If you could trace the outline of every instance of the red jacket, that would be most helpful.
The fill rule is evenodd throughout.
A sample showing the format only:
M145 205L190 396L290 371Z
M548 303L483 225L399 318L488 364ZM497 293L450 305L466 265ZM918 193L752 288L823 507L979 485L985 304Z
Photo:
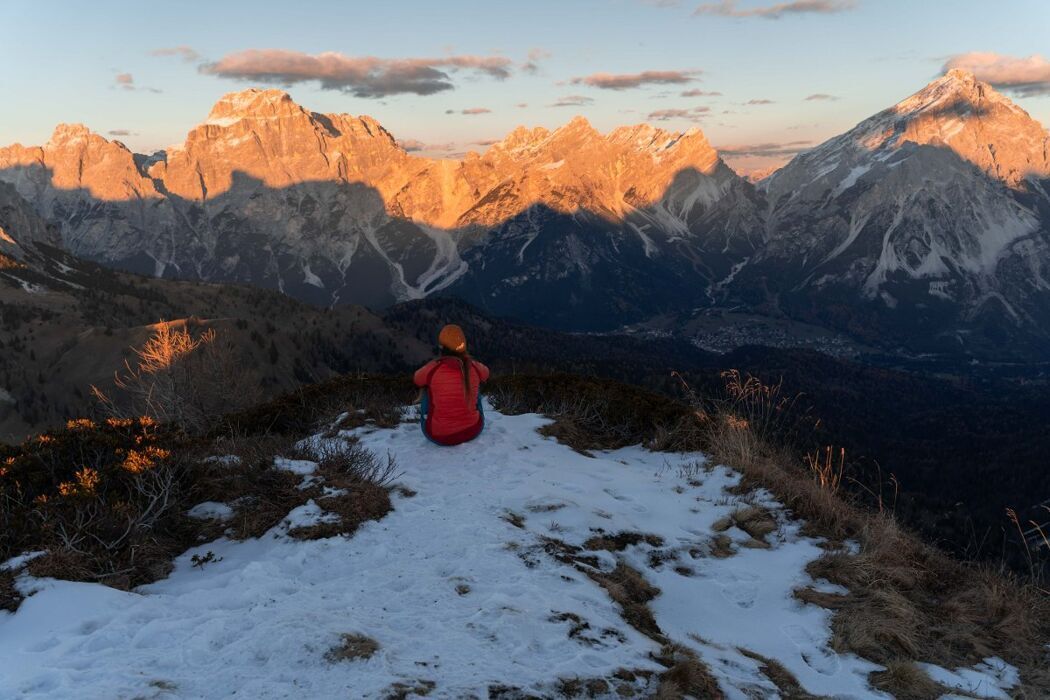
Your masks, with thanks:
M461 361L454 357L443 357L427 363L413 375L416 386L428 388L429 396L429 409L426 429L431 438L440 443L446 442L448 438L462 438L469 440L476 436L482 424L482 418L477 408L479 385L490 377L489 369L483 364L475 360L470 360L470 396L465 395Z

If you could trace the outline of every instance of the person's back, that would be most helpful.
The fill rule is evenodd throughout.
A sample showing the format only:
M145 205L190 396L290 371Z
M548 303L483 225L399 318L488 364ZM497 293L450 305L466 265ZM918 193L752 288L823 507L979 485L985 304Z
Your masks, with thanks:
M485 365L471 358L466 351L466 340L459 326L446 326L438 337L443 356L430 362L415 373L414 383L425 390L422 431L434 442L444 445L454 445L474 439L483 430L484 418L480 408L480 384L489 378L489 370Z

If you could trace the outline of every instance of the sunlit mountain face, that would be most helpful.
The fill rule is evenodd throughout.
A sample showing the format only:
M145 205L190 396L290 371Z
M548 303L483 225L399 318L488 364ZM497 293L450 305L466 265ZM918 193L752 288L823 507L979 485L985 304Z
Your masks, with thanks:
M1050 232L1050 148L1046 130L1012 102L965 71L955 70L896 105L809 151L755 185L730 170L698 129L673 133L641 124L601 133L580 117L555 130L518 128L486 150L459 160L434 160L409 153L374 118L310 112L279 90L246 90L224 96L180 146L146 157L77 125L60 125L45 146L0 148L0 173L57 231L66 250L106 265L157 276L253 284L324 306L351 303L379 307L438 294L459 296L491 312L570 330L608 330L663 314L687 314L698 308L734 308L816 322L877 345L911 350L1041 356L1050 350Z

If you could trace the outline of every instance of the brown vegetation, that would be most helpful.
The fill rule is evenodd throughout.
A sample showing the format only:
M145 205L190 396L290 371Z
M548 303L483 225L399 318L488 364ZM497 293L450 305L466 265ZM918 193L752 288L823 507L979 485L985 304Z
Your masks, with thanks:
M0 470L0 526L6 534L0 542L0 561L27 551L46 551L26 565L32 575L103 583L125 589L155 580L169 573L174 558L188 548L223 534L236 538L258 537L281 522L291 510L313 499L333 517L313 526L294 528L291 535L309 539L351 534L365 521L379 519L392 509L389 493L399 472L391 457L380 458L352 441L333 441L317 456L319 482L301 489L301 477L273 466L276 456L299 456L288 433L268 432L240 417L221 424L256 428L238 433L217 430L210 438L193 436L147 417L70 421L66 428L42 434L16 447L2 447ZM188 518L186 510L203 501L228 502L235 513L228 522ZM17 605L18 597L10 583L12 572L0 572L0 600L7 608ZM366 380L346 380L342 383L371 396ZM372 420L370 412L352 413L360 420ZM380 415L393 416L389 404L384 404Z
M706 423L707 447L713 459L742 471L744 488L766 488L805 523L809 534L829 539L829 553L809 565L809 574L847 587L847 596L822 596L800 591L799 597L835 610L833 621L833 646L837 651L853 653L896 670L878 676L880 686L903 697L924 697L916 660L950 667L969 666L991 656L999 656L1022 670L1022 686L1015 690L1022 697L1039 697L1050 688L1046 645L1050 638L1050 599L1043 591L981 566L965 564L951 558L900 527L889 513L868 510L843 498L837 491L842 471L840 457L829 448L808 462L799 459L777 429L792 419L781 419L760 404L765 401L777 402L778 389L756 388L740 403L739 376L730 376L729 398ZM855 554L835 545L855 541L860 550Z
M240 371L238 350L231 343L221 342L214 328L201 329L194 318L184 324L158 323L152 335L142 347L134 349L135 364L125 361L124 370L115 375L114 383L116 392L112 397L96 387L92 390L111 415L116 417L147 416L158 422L174 424L191 433L201 433L208 429L224 414L253 405L260 397L259 387L246 372Z
M342 635L340 644L327 652L325 658L330 662L354 661L360 659L369 659L379 650L380 646L374 639L358 634L348 634Z

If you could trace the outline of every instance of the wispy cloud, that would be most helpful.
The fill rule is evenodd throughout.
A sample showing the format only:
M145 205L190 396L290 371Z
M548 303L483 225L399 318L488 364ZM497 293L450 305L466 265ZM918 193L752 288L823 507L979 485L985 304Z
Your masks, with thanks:
M137 135L137 133L127 129L113 129L106 132L111 136L123 137Z
M580 95L568 95L557 99L556 101L547 106L554 107L579 106L583 106L591 104L594 102L593 98Z
M201 58L200 54L191 47L184 45L179 46L158 48L151 51L149 55L160 57L178 57L187 62L194 62Z
M774 101L768 99L761 98L757 99L752 99L743 104L747 105L765 105L774 104Z
M468 108L460 110L448 109L444 112L447 114L478 115L491 113L492 110L482 107L475 107L473 108Z
M943 73L953 69L961 69L971 72L980 80L990 83L997 88L1022 96L1050 95L1050 61L1038 54L1022 58L1008 56L992 52L971 52L950 57L943 67Z
M835 101L839 99L838 97L833 95L822 93L816 93L806 96L804 101Z
M500 139L484 139L482 140L473 141L470 145L475 145L483 147L487 147L497 143L499 143Z
M778 157L793 156L807 149L813 143L810 141L793 141L784 143L762 143L720 146L716 147L722 157L731 158L756 157Z
M162 93L160 89L150 87L140 86L135 83L133 75L129 72L116 73L114 80L115 86L128 91L136 91L136 90L154 93Z
M832 14L846 11L855 8L857 3L853 0L795 0L756 7L740 8L738 0L724 0L716 3L703 3L694 10L694 15L711 15L727 17L759 17L767 19L778 19L790 15L815 14Z
M440 143L428 143L417 139L407 138L397 140L398 145L407 152L418 152L422 151L434 153L444 153L459 148L460 145L454 142Z
M587 76L575 77L570 80L571 84L585 85L602 89L621 90L641 87L645 85L660 84L680 84L693 82L701 72L697 70L650 70L637 73L623 74L615 74L600 72Z
M698 89L690 89L679 93L683 97L695 97L718 96L722 96L722 92L712 91L706 91Z
M526 108L528 107L528 103L517 103L515 106L519 108Z
M533 48L528 52L527 59L521 67L524 72L532 74L538 73L540 69L540 63L552 56L551 52L541 48Z
M400 147L407 152L415 152L425 150L427 147L425 143L417 139L399 139L397 142Z
M706 107L696 107L689 109L676 108L657 110L649 113L647 119L651 121L667 121L677 119L683 119L693 121L697 121L704 115L710 112L710 108Z
M455 88L449 73L467 71L501 80L509 77L513 63L510 59L495 56L452 55L434 58L386 59L368 56L352 57L335 52L327 52L314 55L284 49L250 49L225 56L217 62L203 64L199 69L202 73L232 79L288 85L317 80L323 89L344 91L358 97L375 98L399 94L429 95Z

